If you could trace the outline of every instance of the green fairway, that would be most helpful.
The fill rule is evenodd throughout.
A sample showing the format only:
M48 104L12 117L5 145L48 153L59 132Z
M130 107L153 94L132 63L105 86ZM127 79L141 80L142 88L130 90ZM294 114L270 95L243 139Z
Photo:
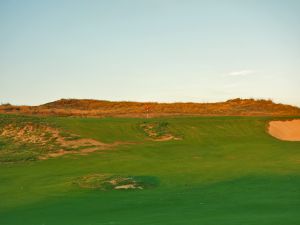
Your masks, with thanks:
M14 120L17 125L28 122L51 125L65 133L72 133L81 138L89 138L109 144L121 143L111 148L83 155L79 154L70 154L44 160L36 160L38 155L46 150L35 149L32 145L15 145L11 140L0 138L0 178L0 225L145 225L284 225L300 225L300 143L280 141L270 136L266 131L268 121L279 118L263 117L189 117L144 119L140 118L76 118L8 116L0 115L1 127ZM126 190L101 189L98 177L103 175L110 177L132 178L142 183L141 189ZM154 129L162 136L170 133L177 138L165 141L151 139L141 127L143 123L155 124ZM97 178L87 185L82 185L81 179L92 175ZM95 188L89 188L92 182Z

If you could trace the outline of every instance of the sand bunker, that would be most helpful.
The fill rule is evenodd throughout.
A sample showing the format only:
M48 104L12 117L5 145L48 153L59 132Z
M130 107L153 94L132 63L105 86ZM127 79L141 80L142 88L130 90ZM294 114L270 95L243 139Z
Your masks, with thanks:
M271 121L269 124L268 130L269 134L278 139L288 141L300 141L300 119L294 119L296 120L282 121Z

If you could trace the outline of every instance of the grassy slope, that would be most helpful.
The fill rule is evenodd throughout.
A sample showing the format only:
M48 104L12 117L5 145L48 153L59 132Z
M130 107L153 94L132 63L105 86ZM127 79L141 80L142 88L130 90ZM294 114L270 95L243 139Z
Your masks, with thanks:
M147 141L137 125L144 119L116 119L47 118L48 121L82 136L94 138L105 142L124 141L137 142L133 145L121 146L116 149L84 156L66 156L59 158L36 162L0 165L0 224L23 224L27 225L43 224L47 225L72 224L92 225L117 224L132 225L151 224L201 224L224 225L229 224L292 225L300 223L300 143L284 142L276 140L265 133L266 121L270 118L246 117L220 117L182 118L149 119L153 121L168 121L174 132L184 137L183 141L155 142ZM95 190L82 190L71 183L74 178L92 173L108 173L122 175L143 175L156 177L161 181L158 188L140 191L118 191L102 192Z

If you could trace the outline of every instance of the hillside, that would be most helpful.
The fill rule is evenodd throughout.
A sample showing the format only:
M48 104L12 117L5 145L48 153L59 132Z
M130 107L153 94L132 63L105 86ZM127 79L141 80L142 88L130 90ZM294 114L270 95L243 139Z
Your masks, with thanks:
M0 113L11 114L40 115L76 116L83 117L154 117L176 115L219 116L296 116L300 115L300 108L288 105L275 103L270 100L238 99L229 100L225 102L209 103L167 103L145 102L128 102L124 101L120 102L107 101L84 99L63 99L37 106L15 106L8 104L0 105Z

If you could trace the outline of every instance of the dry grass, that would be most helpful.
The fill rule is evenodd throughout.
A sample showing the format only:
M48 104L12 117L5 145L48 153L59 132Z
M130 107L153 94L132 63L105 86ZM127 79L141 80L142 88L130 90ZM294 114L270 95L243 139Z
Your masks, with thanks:
M269 100L241 99L238 98L224 102L212 103L178 103L132 102L116 102L82 99L84 100L72 99L63 99L38 106L14 106L7 104L0 106L0 113L13 114L38 115L76 116L81 117L150 117L188 115L211 116L296 116L300 115L300 108L288 105L281 104L277 104Z

